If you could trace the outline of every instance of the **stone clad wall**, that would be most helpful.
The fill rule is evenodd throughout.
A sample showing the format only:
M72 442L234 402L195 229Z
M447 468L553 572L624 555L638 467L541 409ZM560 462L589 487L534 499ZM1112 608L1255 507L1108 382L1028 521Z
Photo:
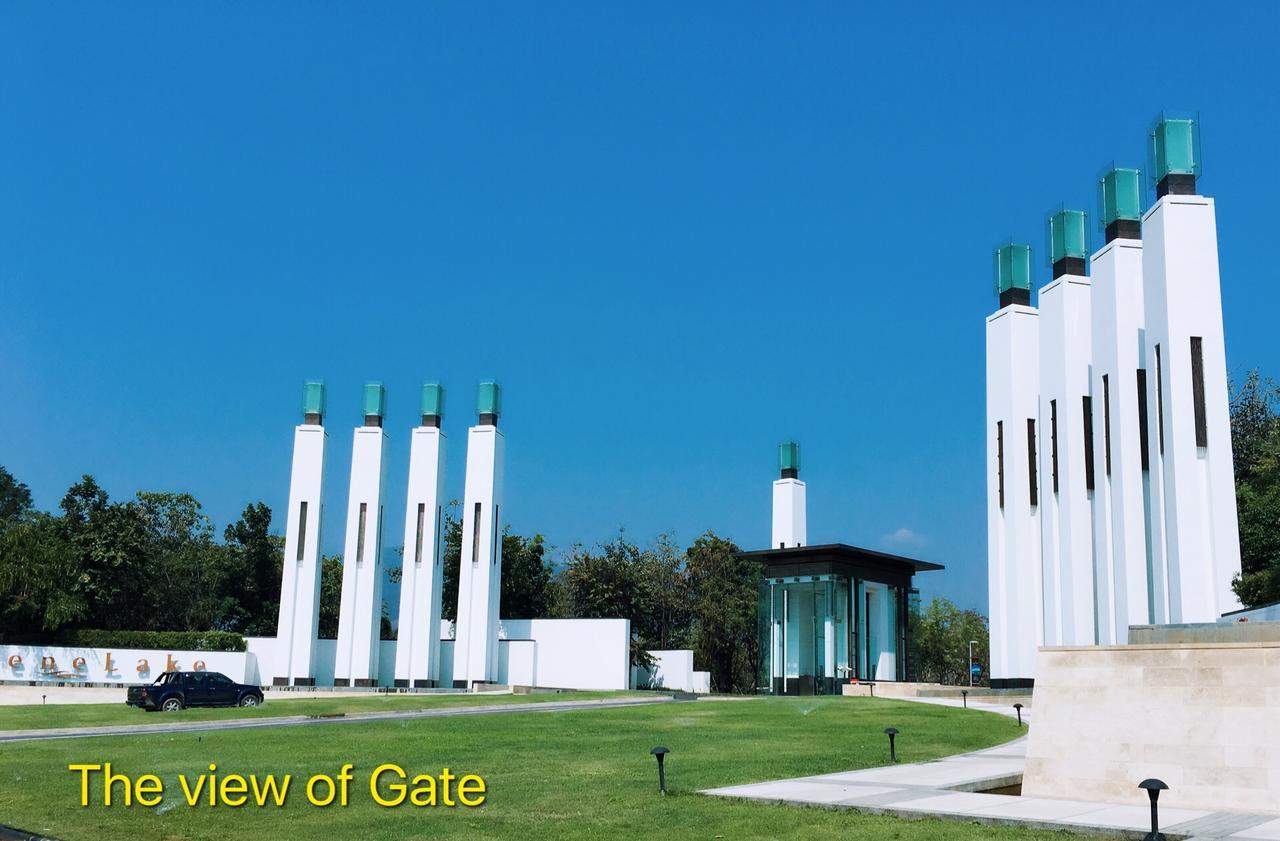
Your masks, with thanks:
M1023 795L1097 800L1146 806L1148 797L1136 785L1148 776L1164 780L1170 787L1159 802L1170 807L1280 813L1280 642L1042 648L1039 653Z

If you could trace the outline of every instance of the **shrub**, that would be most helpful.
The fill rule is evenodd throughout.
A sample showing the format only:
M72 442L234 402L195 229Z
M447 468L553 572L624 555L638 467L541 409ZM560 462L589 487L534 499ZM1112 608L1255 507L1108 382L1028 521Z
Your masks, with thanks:
M82 629L57 634L56 641L60 645L103 648L159 649L173 651L242 652L247 648L245 638L239 633L220 631L138 631Z

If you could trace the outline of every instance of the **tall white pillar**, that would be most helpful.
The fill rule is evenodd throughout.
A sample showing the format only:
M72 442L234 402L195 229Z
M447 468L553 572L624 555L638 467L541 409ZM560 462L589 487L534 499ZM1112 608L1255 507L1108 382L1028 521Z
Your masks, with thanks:
M501 410L499 384L484 381L479 388L478 401L479 423L469 429L463 509L461 513L463 522L453 674L453 687L471 688L475 683L496 681L501 571L501 515L505 438L496 426Z
M1145 399L1147 368L1143 346L1144 328L1140 186L1140 173L1135 169L1113 169L1101 180L1102 209L1107 241L1091 258L1093 367L1091 377L1094 441L1094 550L1099 568L1110 574L1110 601L1100 605L1100 644L1126 644L1129 625L1165 621L1155 605L1163 599L1163 582L1153 563L1160 550L1150 542L1146 524L1150 500Z
M1040 447L1042 552L1046 601L1053 601L1057 627L1046 627L1046 644L1091 645L1098 641L1097 604L1109 604L1108 576L1095 569L1092 532L1093 452L1090 384L1091 342L1091 282L1085 275L1084 213L1065 209L1051 217L1053 280L1039 291L1040 332Z
M343 580L335 664L335 686L376 686L378 682L382 594L382 571L381 558L383 511L382 496L384 485L387 437L382 427L387 393L381 384L373 383L364 387L364 424L354 431L343 568Z
M992 687L1019 688L1030 686L1034 678L1036 650L1044 641L1040 575L1039 488L1037 445L1040 321L1038 311L1030 305L1030 247L1012 244L997 250L997 287L1001 308L986 319L986 452L990 636L990 678Z
M1241 605L1229 584L1240 571L1239 536L1234 482L1214 201L1195 192L1200 161L1197 127L1193 120L1162 119L1152 134L1158 199L1143 217L1146 343L1153 385L1147 392L1155 434L1152 442L1153 480L1159 480L1163 506L1154 519L1162 515L1171 622L1210 622Z
M779 462L780 478L773 483L772 534L771 548L782 548L801 547L807 545L806 484L798 479L799 461L799 444L794 442L786 442L779 445Z
M319 381L304 384L303 423L295 428L295 433L289 499L285 525L285 542L273 685L314 686L314 649L318 632L320 577L319 561L324 465L327 435L323 427L324 387Z
M442 533L445 468L445 436L440 428L444 405L444 390L439 384L426 384L422 388L421 425L413 430L411 440L398 632L395 669L395 686L434 687L438 685L441 606Z

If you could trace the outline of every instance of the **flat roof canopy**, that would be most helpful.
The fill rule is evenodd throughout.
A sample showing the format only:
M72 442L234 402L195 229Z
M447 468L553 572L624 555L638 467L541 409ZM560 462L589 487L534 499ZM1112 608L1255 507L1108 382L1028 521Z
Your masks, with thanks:
M740 553L740 557L756 560L764 564L766 578L794 577L833 574L905 587L909 587L914 573L945 569L942 565L839 543L813 546L760 550Z

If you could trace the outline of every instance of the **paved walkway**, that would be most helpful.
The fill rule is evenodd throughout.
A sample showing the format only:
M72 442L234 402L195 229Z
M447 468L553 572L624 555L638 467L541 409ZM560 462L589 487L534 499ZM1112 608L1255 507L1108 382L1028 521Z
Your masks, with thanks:
M931 818L1056 830L1115 837L1140 837L1151 829L1148 807L991 794L981 792L1021 783L1025 763L1026 737L994 748L923 763L899 765L714 789L703 792L710 795L779 803L837 808L916 819ZM1280 841L1280 819L1273 815L1255 815L1161 807L1160 812L1161 830L1170 840L1193 839L1200 841ZM972 702L968 706L1012 716L1017 713L1006 705ZM962 702L939 698L902 699L959 707ZM1033 711L1024 708L1023 721L1029 721Z
M287 716L127 725L92 726L39 730L0 731L0 743L104 736L141 735L160 733L195 732L289 726L366 723L395 720L527 712L559 712L579 710L636 706L674 702L674 697L667 695L656 695L652 697L629 697L625 698L513 704L465 706L412 710L365 713L347 713L340 716ZM165 716L177 716L181 713L159 713Z

